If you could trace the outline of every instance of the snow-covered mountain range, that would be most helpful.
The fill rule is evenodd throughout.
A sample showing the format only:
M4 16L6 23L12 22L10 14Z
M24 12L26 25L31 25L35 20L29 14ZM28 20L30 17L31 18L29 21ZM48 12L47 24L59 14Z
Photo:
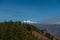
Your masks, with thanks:
M38 22L27 20L26 21L22 21L22 22L27 23L38 23Z

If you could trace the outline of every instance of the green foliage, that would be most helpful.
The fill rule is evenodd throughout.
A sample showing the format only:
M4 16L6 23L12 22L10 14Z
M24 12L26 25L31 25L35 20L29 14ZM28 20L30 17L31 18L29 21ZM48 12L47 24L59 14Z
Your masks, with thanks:
M1 23L0 24L0 40L39 40L37 38L32 35L31 31L34 30L36 29L32 26L28 24L22 23L19 21L14 22L12 21L7 21L9 22L6 21Z
M19 22L21 21L12 22L14 21L9 21L7 22L6 20L5 22L1 22L0 25L0 40L41 40L43 39L39 39L33 35L32 36L32 31L34 31L38 32L42 34L44 34L44 31L39 29L32 25L30 25L26 23L27 24L23 23ZM47 32L45 36L52 40L53 40L53 37L49 34Z

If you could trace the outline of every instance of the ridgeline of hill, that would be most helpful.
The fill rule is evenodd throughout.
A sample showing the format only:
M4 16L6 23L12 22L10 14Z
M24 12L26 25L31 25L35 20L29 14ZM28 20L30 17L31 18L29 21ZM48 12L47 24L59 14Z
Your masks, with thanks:
M0 22L0 40L60 40L58 38L48 33L43 30L41 30L32 25L30 25L26 23L22 23L19 21L14 22L12 21L7 21L9 22L6 21L4 22Z

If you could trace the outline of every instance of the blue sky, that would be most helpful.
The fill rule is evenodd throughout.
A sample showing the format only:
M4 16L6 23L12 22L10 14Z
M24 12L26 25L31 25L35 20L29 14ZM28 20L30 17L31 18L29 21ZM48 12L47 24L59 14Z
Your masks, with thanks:
M0 21L11 20L15 20L13 21L20 20L30 20L37 21L46 22L46 20L50 21L51 23L52 21L56 22L58 21L59 23L60 17L60 0L0 0ZM55 20L56 21L54 21L54 20Z

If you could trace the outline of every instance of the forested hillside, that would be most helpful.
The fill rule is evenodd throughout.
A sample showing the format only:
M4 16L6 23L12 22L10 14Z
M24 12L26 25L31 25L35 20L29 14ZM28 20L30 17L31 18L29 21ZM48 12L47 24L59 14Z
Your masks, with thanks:
M6 22L0 22L0 40L59 40L50 34L48 33L47 33L43 30L41 30L32 25L30 25L26 23L22 23L19 21L14 22L12 21L7 21L9 22L5 21Z

